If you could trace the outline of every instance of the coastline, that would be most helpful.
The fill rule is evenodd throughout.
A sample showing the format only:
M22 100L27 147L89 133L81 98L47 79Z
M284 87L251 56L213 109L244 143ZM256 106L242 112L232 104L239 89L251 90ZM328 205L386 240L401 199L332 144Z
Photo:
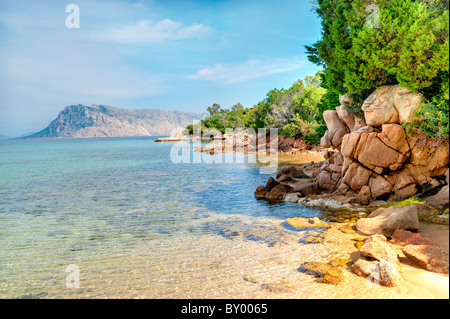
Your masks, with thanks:
M311 298L330 298L345 299L349 298L378 299L392 298L405 299L410 298L417 299L449 299L449 275L431 272L411 264L402 252L401 246L390 244L398 254L401 261L399 271L403 281L396 287L385 287L371 283L366 279L357 275L348 267L344 269L343 281L336 285L319 283L322 287L321 291L325 290L324 295L316 295ZM344 232L341 230L355 229L355 222L345 223L327 222L332 226L324 232L323 242L316 245L323 245L323 249L328 252L328 257L321 261L326 262L338 258L348 259L350 264L359 258L359 253L354 243L367 237L355 231ZM420 222L419 234L430 240L433 246L449 248L449 233L448 226L435 223L428 223ZM306 151L301 154L292 155L288 154L279 155L279 162L285 165L291 165L295 166L318 161L320 152Z

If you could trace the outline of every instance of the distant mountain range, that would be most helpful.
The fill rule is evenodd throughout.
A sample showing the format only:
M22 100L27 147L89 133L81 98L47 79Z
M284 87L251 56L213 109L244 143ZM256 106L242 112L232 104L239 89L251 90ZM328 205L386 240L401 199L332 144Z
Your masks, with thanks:
M168 111L157 109L148 109L130 110L118 108L110 106L98 105L87 106L78 104L65 107L59 114L57 118L50 123L48 127L41 131L25 138L55 138L62 137L79 138L102 137L156 136L168 135L177 127L184 127L206 117L206 113L201 114L175 111Z
M5 139L7 139L11 137L1 134L0 135L0 140Z

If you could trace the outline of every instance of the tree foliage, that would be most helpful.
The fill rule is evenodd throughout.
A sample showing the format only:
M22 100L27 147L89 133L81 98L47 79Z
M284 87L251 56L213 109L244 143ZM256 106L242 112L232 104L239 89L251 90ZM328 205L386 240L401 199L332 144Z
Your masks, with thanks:
M354 101L353 110L356 115L364 99L377 88L383 85L398 84L415 92L422 92L425 97L424 106L430 107L444 104L436 101L445 101L443 84L448 76L449 44L449 20L448 1L428 0L316 0L312 2L314 10L322 20L322 38L313 45L305 47L310 61L324 68L324 79L323 86L330 91L342 94L348 93Z

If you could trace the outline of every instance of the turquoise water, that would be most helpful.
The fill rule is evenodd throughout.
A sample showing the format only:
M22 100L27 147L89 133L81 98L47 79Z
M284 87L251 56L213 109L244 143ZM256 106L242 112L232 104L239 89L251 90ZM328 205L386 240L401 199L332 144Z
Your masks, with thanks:
M256 187L267 182L268 175L261 175L258 164L217 163L175 164L170 160L170 150L174 143L155 143L153 138L133 138L26 140L6 140L0 144L0 298L101 298L105 297L134 298L263 297L260 287L242 280L244 275L262 276L281 276L280 263L269 261L284 255L291 257L298 248L304 253L312 254L311 248L305 249L299 242L300 234L282 225L284 219L295 216L315 216L320 212L295 204L286 203L270 204L252 197ZM79 287L71 288L66 285L67 265L77 265L80 273ZM298 251L293 264L302 255Z

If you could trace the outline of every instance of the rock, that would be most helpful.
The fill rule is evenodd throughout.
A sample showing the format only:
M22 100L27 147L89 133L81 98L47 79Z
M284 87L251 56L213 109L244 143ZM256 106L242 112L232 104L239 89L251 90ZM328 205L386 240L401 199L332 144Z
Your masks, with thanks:
M440 191L437 194L426 199L425 204L436 208L442 210L449 207L449 185L445 185L447 186L442 187Z
M383 171L383 168L388 168L391 170L398 170L406 160L410 151L409 145L406 139L406 135L401 125L393 124L388 125L383 125L380 133L375 132L367 133L363 133L353 132L344 136L342 140L341 153L345 156L356 161L379 174Z
M321 138L320 142L320 146L325 147L323 148L327 148L331 147L331 143L332 144L328 134L328 130L323 134L325 135Z
M377 137L387 146L409 157L410 148L408 142L407 144L407 139L405 131L401 125L395 124L382 124L382 132L377 134Z
M279 184L271 189L266 195L265 198L275 200L283 200L285 196L293 191L293 188L290 186L283 184Z
M294 190L294 192L299 192L304 196L311 194L317 194L319 190L319 189L316 183L306 183L295 187Z
M371 241L373 242L364 243L359 250L361 256L375 259L379 261L383 260L388 261L392 263L398 263L398 258L397 254L393 249L388 246L388 244L380 241Z
M405 207L398 206L394 206L387 208L380 208L376 210L366 218L359 219L356 223L356 227L358 231L365 235L383 234L388 237L397 229L404 229L419 230L418 209L417 205L413 204Z
M375 175L370 178L369 183L371 193L373 198L379 198L388 195L391 191L393 187L386 179L379 175Z
M338 115L336 111L328 110L323 112L323 117L327 126L328 130L327 136L329 141L331 142L331 146L338 150L342 142L342 139L344 135L350 132L346 125L341 120Z
M300 149L300 150L304 150L306 147L307 146L303 139L296 139L293 144L293 148Z
M411 184L407 186L400 189L395 190L395 193L392 199L394 200L392 201L402 201L411 197L417 193L417 188L416 184Z
M378 269L379 262L377 261L370 261L363 259L358 259L353 265L352 263L351 269L354 273L360 276L366 277L370 276L380 269Z
M342 267L334 266L329 263L317 262L306 262L302 264L298 270L304 273L314 276L318 278L317 282L331 284L335 285L341 282L344 279Z
M431 147L421 144L417 137L410 142L411 146L411 152L410 161L413 166L419 166L425 168L432 176L444 174L448 168L447 166L449 162L449 147L447 143L442 143L435 147Z
M335 164L332 164L328 165L328 170L332 172L336 172L341 173L342 169L342 166L340 165Z
M327 191L333 191L336 187L336 181L334 181L332 177L332 173L331 173L327 171L321 171L317 177L317 185L319 188L320 189Z
M290 150L293 146L295 139L294 137L287 137L289 138L285 138L279 145L279 150L286 151Z
M322 221L316 217L314 218L294 217L286 219L286 222L291 226L295 228L299 228L312 227L316 228L317 227L322 227L329 228L330 226L327 222L323 221Z
M283 182L293 181L291 180L293 180L291 176L287 175L282 175L281 177L276 180L280 183Z
M349 186L355 191L360 191L362 187L368 185L369 179L372 175L371 171L366 169L357 163L357 162L353 162L348 168L345 173L343 179L342 177L342 182Z
M298 194L294 193L288 193L290 194L286 194L284 198L284 201L288 202L297 203L299 199Z
M422 95L418 93L414 93L405 88L403 88L398 85L387 85L379 88L370 95L363 103L362 108L364 112L366 123L371 126L377 127L389 123L397 123L402 124L408 121L410 115L421 105Z
M303 170L294 166L289 166L291 167L286 167L281 169L277 174L276 179L278 179L282 176L285 175L287 175L294 178L308 178L310 177L306 174L305 174Z
M268 192L267 188L261 185L255 190L254 196L257 198L264 198L265 196Z
M428 239L423 237L419 234L404 230L396 229L398 230L395 230L391 237L391 243L402 246L411 245L431 245L431 241Z
M329 164L333 164L337 165L342 166L344 162L344 157L341 152L333 152L333 154L329 157L328 162Z
M396 176L396 180L394 188L394 191L396 191L403 188L415 183L415 181L413 177L406 171L402 171L397 175Z
M364 239L364 243L366 244L367 243L378 242L383 243L387 243L387 238L385 236L381 235L372 235Z
M379 284L385 286L389 287L393 287L397 286L402 282L402 278L400 274L398 272L393 264L387 261L383 260L379 262Z
M405 255L412 263L417 265L425 269L433 272L449 274L449 252L448 248L426 245L408 245L404 246L402 250Z
M353 272L360 276L366 277L371 280L378 284L389 287L394 287L399 285L402 281L401 275L398 272L393 264L387 261L368 261L363 259L359 259L358 261L353 264L351 268Z
M398 150L388 146L381 140L380 136L385 136L383 132L381 133L373 132L369 134L365 133L361 134L360 140L353 156L362 164L367 167L379 167L388 168L395 164L396 166L395 170L408 158ZM406 145L408 145L405 138L402 142ZM401 149L403 150L406 148L401 145ZM398 125L402 131L404 129Z
M350 131L354 131L355 129L359 128L361 124L357 121L357 117L353 115L350 114L346 106L346 105L341 102L341 106L336 107L336 111L338 116L342 122L344 122L347 127L348 127ZM365 126L365 125L366 124L362 125Z
M268 191L272 190L276 185L277 187L280 183L271 177L270 176L266 184L266 188Z

